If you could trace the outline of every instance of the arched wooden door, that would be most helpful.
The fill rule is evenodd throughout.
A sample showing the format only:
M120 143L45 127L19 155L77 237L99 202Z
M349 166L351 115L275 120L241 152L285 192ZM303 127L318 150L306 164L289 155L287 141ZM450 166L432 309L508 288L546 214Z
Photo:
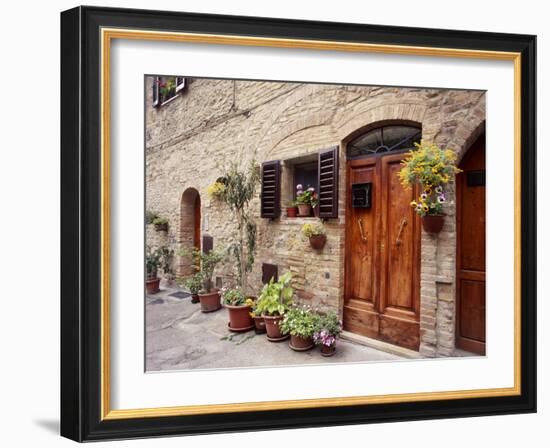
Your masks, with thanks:
M464 171L457 175L456 183L457 211L457 286L456 295L457 299L456 314L456 347L471 352L481 355L485 354L486 329L485 318L485 277L486 273L485 240L486 233L485 198L485 137L483 133L471 147L463 158L459 167Z
M420 220L410 205L418 192L414 189L406 189L401 185L398 176L404 154L420 136L420 129L408 126L386 126L367 133L348 144L346 214L345 285L343 321L345 330L415 350L419 350L420 276Z
M187 254L180 256L178 275L184 277L194 274L193 260L190 254L191 249L201 249L201 236L200 232L201 226L201 204L200 195L197 189L193 188L187 188L182 195L180 209L180 220L179 241L181 248L185 250Z

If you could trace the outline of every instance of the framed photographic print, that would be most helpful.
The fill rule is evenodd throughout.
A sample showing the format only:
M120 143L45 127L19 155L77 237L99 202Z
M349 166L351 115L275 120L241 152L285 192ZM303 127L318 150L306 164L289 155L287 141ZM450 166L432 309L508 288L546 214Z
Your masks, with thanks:
M78 7L61 14L62 324L61 435L81 441L536 412L536 303L535 36L104 8Z

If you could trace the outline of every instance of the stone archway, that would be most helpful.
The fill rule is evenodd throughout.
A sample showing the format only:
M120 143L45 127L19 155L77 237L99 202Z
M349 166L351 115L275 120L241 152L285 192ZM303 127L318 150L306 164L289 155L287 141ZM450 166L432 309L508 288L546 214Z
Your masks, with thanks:
M186 189L182 195L180 209L179 245L184 251L190 251L194 249L200 249L201 245L200 243L201 211L201 202L200 195L197 189L191 187ZM178 271L178 276L183 277L188 276L194 273L191 255L180 256Z

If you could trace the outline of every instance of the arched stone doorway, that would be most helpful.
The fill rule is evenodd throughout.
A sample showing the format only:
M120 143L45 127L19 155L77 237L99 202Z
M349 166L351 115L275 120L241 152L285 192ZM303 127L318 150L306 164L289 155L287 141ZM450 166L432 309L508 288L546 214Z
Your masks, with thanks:
M185 190L181 198L180 213L180 218L179 241L180 247L184 250L190 251L195 248L200 250L201 209L201 201L199 192L192 187ZM194 273L191 256L181 256L179 261L178 274L181 277L192 275Z

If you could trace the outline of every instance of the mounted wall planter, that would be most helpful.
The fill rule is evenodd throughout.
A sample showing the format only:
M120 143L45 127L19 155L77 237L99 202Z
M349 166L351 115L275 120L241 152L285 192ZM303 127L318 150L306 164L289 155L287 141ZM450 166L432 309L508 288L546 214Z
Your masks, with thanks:
M309 241L312 248L316 250L322 250L326 243L326 239L327 241L326 235L322 234L323 235L313 235L309 237Z
M425 231L432 234L438 234L442 230L444 223L444 215L427 215L422 218L422 224Z
M221 298L219 293L216 289L215 291L203 294L198 294L200 302L202 312L205 313L213 312L219 310L221 307Z
M167 231L168 229L168 223L156 223L158 224L154 224L155 230L158 231Z

